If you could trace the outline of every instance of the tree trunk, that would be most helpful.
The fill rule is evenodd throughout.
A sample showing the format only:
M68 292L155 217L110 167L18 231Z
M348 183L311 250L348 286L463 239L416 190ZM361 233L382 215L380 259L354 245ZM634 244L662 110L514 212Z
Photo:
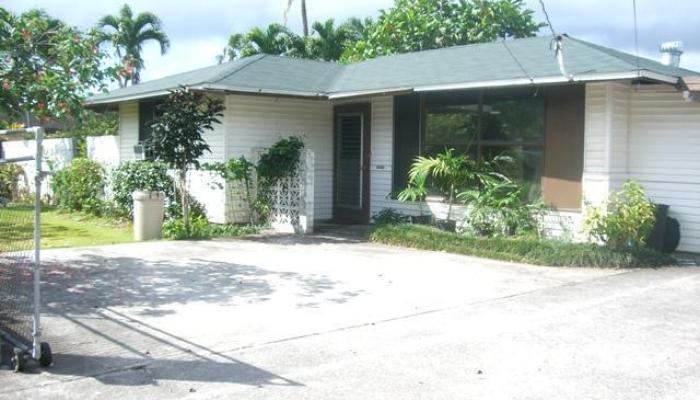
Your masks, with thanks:
M301 7L302 17L303 29L304 37L308 37L309 35L308 19L307 16L306 2L305 0L301 0Z
M183 222L187 232L189 233L190 222L189 219L189 200L187 192L187 170L183 168L180 172L180 180L181 202L182 208Z

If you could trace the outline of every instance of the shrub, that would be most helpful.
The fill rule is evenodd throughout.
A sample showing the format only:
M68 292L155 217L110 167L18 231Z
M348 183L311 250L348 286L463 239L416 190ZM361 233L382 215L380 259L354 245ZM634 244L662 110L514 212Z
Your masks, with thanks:
M23 168L16 164L6 164L4 165L0 165L0 199L4 199L6 201L16 200L19 195L19 188L18 186L20 177L25 174Z
M163 236L168 239L178 240L191 239L204 239L212 237L235 237L258 233L260 228L252 225L214 224L210 224L205 217L198 216L191 217L189 231L185 225L184 221L180 218L168 219L163 226Z
M163 226L163 236L168 239L180 240L189 239L204 239L210 237L209 223L205 217L192 215L188 225L182 218L173 218L166 221Z
M173 181L171 177L167 174L168 170L166 164L158 162L140 161L129 161L121 164L112 172L111 185L113 196L118 212L125 216L131 216L133 212L133 204L132 193L137 190L150 191L161 191L165 193L166 199L166 203L172 203L175 193Z
M173 178L168 175L168 168L166 164L161 162L141 161L131 161L123 163L112 172L111 185L117 213L125 217L131 217L133 212L133 204L132 193L137 190L152 191L161 191L165 193L166 201L166 218L180 218L182 213L179 192L175 187ZM205 216L204 206L190 198L190 213L194 216Z
M83 158L76 158L71 161L70 165L58 171L54 176L51 184L57 206L72 211L80 211L98 215L102 212L102 200L104 185L104 171L101 165L93 161Z
M265 153L261 154L257 166L258 178L268 185L272 185L279 180L293 175L297 168L301 155L301 151L304 147L304 143L300 138L292 136L278 141L268 149Z
M254 215L254 199L252 191L252 175L255 165L249 161L243 156L237 159L232 159L227 162L216 162L203 165L203 169L209 171L216 173L226 182L230 184L243 183L247 205L250 211L250 224L254 223L256 219ZM223 186L219 184L219 189Z
M256 234L260 232L260 227L253 225L220 224L211 224L209 228L210 230L210 235L213 237L235 237L248 235L252 234Z
M621 191L612 193L604 204L598 207L589 207L584 222L584 230L594 239L614 248L643 248L655 222L655 206L646 196L641 185L633 181L628 181L623 186Z
M466 220L468 228L474 233L481 236L488 236L499 235L510 236L532 234L538 234L539 226L538 222L546 207L541 202L533 203L528 202L528 194L525 187L504 177L494 178L482 180L481 187L459 193L457 197L469 206Z
M396 224L405 223L409 222L409 217L392 208L385 208L373 216L373 220L375 224L379 225L384 224Z
M452 253L546 266L617 268L657 267L677 264L672 257L643 248L629 248L619 249L588 243L573 243L533 238L473 237L447 232L423 225L407 225L383 225L374 227L369 237L371 241L393 245L405 246L425 250L443 251Z

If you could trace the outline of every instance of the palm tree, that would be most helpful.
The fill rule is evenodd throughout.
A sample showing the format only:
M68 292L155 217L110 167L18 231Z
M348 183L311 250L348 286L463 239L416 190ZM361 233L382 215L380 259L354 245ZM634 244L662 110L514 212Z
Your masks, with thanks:
M322 59L328 61L334 61L339 60L344 50L345 44L349 37L350 33L343 24L336 28L333 19L329 19L324 22L315 22L312 26L318 37L312 37L310 41L310 52L311 58Z
M301 7L302 19L304 38L309 37L309 31L308 20L307 15L306 0L301 0ZM288 18L288 14L291 7L294 1L295 0L288 0L286 8L284 14L284 20L286 24Z
M368 28L372 26L373 22L372 18L366 17L364 20L356 17L350 17L344 24L340 26L345 29L347 35L347 39L352 40L358 40L362 39L364 33Z
M134 18L132 9L125 3L120 10L119 15L108 15L101 18L97 24L102 33L99 39L100 43L110 42L114 48L117 58L121 61L123 81L118 77L120 87L126 87L130 80L132 85L138 84L140 80L140 72L144 67L144 61L142 57L142 47L145 42L153 40L160 45L161 54L165 54L169 48L170 42L162 28L160 19L154 14L149 12L140 13ZM105 28L111 28L108 32Z
M284 26L280 24L272 23L265 30L255 26L246 34L234 34L230 36L225 52L226 57L231 60L239 58L243 58L258 54L282 55L296 57L304 57L306 53L304 40Z

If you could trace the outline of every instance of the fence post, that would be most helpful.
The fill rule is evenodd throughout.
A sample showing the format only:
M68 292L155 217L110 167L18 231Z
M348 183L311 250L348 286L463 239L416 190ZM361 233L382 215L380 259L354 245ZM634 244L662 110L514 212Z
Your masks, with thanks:
M300 206L303 208L300 211L300 223L303 234L309 234L314 232L314 187L315 181L315 156L312 150L306 149L304 153L304 160L302 161L304 164L304 172L302 193L300 193L303 197Z

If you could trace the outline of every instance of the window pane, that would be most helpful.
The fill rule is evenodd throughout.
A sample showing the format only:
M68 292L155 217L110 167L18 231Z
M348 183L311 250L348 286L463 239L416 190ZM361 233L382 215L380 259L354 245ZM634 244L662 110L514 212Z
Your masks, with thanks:
M426 110L425 133L423 148L423 155L434 155L447 149L454 148L457 153L470 153L478 137L479 121L479 99L477 93L462 93L434 95L426 98Z
M484 98L483 118L484 127L483 140L496 141L542 141L544 137L544 95L533 93L532 89L525 90L488 92Z
M482 149L482 154L485 160L491 160L497 156L504 156L510 158L512 162L504 162L500 163L502 173L514 180L528 186L529 196L530 199L536 199L540 194L540 181L542 173L543 161L543 150L542 146L484 146Z
M420 137L420 115L421 111L420 102L420 98L418 94L413 94L409 95L396 96L394 100L395 115L394 116L394 146L393 189L400 190L406 187L408 179L408 175L410 167L414 160L419 155Z

